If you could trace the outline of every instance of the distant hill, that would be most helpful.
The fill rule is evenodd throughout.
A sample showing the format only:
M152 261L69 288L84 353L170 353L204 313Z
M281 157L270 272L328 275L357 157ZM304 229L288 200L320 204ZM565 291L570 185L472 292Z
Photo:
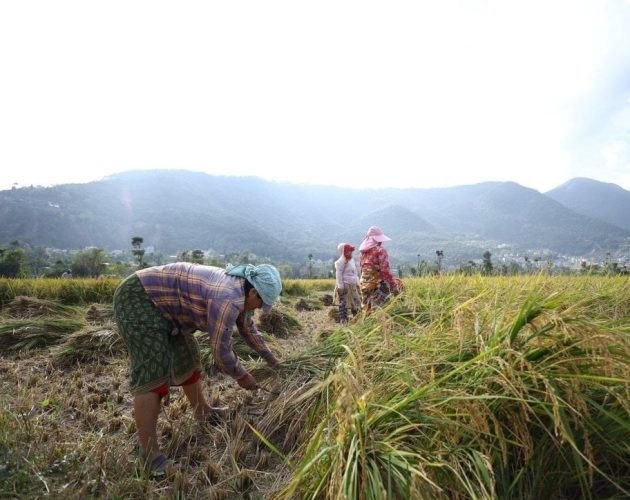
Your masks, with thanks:
M546 193L546 195L579 214L585 215L625 229L630 230L630 192L613 183L605 183L586 178L575 178Z
M387 245L393 260L434 259L436 249L444 250L446 264L481 258L483 251L517 253L546 251L578 256L594 255L626 248L630 239L630 228L603 222L567 207L551 197L511 182L494 182L440 189L398 189L362 190L272 182L252 177L224 177L184 171L155 170L126 172L93 183L23 188L0 191L0 245L18 239L36 246L63 248L101 247L109 250L129 248L132 236L142 236L145 244L167 255L190 249L211 249L221 254L247 250L276 261L303 262L308 253L323 261L336 257L336 245L344 240L358 245L369 225L380 225L393 240Z

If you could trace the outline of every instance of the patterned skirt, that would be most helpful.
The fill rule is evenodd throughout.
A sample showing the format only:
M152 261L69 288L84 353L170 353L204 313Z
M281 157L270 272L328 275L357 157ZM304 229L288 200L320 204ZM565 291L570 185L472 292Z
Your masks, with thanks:
M391 293L389 285L381 279L380 272L372 269L364 269L361 273L360 287L361 287L362 300L363 308L368 311L375 307L379 307L390 297Z
M346 308L352 311L358 311L361 307L361 297L359 288L357 285L345 284L343 290L339 290L336 286L334 291L333 302L334 304L338 305L340 301L340 294L343 294L345 298L345 304Z
M182 334L172 335L174 325L164 317L161 312L153 303L136 275L132 274L119 285L115 292L113 301L115 318L119 332L125 343L129 354L129 366L130 388L133 394L146 393L164 384L179 385L190 377L194 371L201 369L199 348L196 340L192 334Z

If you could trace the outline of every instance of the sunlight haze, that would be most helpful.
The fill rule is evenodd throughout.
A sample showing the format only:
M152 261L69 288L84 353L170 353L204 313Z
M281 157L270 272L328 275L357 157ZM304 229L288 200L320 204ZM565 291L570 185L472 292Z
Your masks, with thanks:
M630 49L626 27L630 25L629 1L577 1L314 2L211 2L115 1L3 2L0 7L0 188L93 181L124 170L169 168L201 171L214 175L256 176L271 180L362 188L395 187L442 187L490 181L512 181L544 192L574 177L588 177L630 188Z

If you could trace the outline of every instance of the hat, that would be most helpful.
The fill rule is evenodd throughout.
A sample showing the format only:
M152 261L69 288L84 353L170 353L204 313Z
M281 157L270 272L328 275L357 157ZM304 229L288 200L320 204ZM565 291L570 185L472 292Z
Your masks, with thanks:
M345 250L354 251L355 249L356 248L352 245L348 243L340 243L337 247L337 248L340 253L344 253Z
M368 230L366 235L359 248L361 252L367 251L374 247L378 246L379 243L390 240L390 238L384 234L380 228L376 226L371 226Z
M371 226L368 230L365 238L370 237L377 242L381 242L390 241L391 239L383 233L382 229L376 226Z
M281 278L279 272L274 266L267 264L263 264L256 266L250 264L246 265L234 266L229 263L226 267L226 274L246 278L256 290L260 296L263 302L263 310L268 313L272 306L277 300L282 290Z

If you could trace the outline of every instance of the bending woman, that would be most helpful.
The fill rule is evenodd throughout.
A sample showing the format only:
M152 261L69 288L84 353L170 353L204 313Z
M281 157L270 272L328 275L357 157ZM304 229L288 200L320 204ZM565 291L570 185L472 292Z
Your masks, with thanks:
M276 268L270 265L227 266L226 270L216 267L183 263L176 263L140 270L125 279L117 288L114 295L114 310L117 326L129 353L130 388L134 398L134 416L143 456L153 473L163 473L168 459L159 451L156 429L162 397L168 393L170 386L181 386L192 407L195 417L200 421L216 419L216 415L206 401L200 385L201 369L199 347L192 333L198 330L208 333L214 361L221 370L236 380L241 387L250 390L258 389L256 380L242 365L232 349L232 333L234 325L245 342L271 365L278 364L277 360L254 325L252 318L255 308L269 308L277 300L282 288L280 277Z

